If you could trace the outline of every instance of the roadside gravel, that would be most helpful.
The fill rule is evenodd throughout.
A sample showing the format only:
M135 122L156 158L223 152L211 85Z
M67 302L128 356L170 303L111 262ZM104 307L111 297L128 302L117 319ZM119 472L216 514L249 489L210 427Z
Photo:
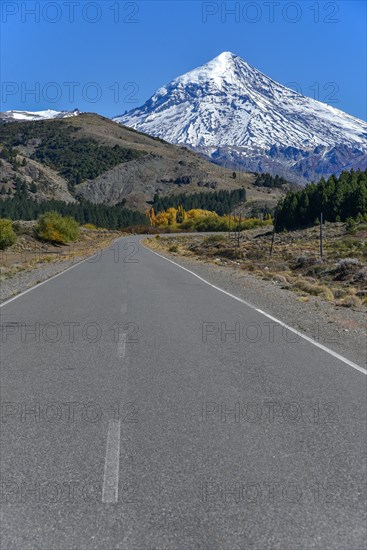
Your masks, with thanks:
M1 303L26 290L38 284L63 271L69 267L76 264L81 260L71 260L59 261L52 263L40 263L36 268L20 271L8 278L1 276L0 283L0 303Z

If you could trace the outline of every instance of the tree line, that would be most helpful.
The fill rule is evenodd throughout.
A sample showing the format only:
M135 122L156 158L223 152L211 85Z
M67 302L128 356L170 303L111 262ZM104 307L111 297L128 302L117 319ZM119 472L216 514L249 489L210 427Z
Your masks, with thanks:
M285 229L290 230L311 225L318 221L322 212L324 221L344 221L348 218L367 217L367 171L356 170L342 172L339 177L332 175L326 181L323 177L317 184L313 183L309 184L301 191L290 191L278 204L276 211L276 229L280 231Z
M154 195L152 205L153 208L156 213L163 212L171 208L177 208L181 205L185 211L196 209L200 209L215 212L220 215L225 215L231 212L237 204L245 202L246 198L246 192L244 188L241 188L230 191L224 190L209 192L199 192L190 194L182 193L175 195L170 195L162 197L157 194Z
M244 230L273 224L270 214L264 221L257 218L243 218L238 215L220 215L215 212L201 209L193 209L186 211L180 204L178 208L170 207L166 211L155 214L154 209L150 209L149 214L150 222L153 227L168 229L172 232L177 231L227 231L230 229Z
M136 225L148 225L149 221L146 215L138 211L125 208L123 202L114 206L110 206L103 204L95 204L88 201L83 201L79 203L67 203L63 201L53 200L38 202L31 200L24 194L18 194L13 198L5 198L0 201L0 218L7 218L13 220L34 220L39 218L39 216L51 211L57 212L63 216L69 216L73 218L81 225L89 223L99 227L110 229L121 229Z
M259 173L261 174L257 174L254 183L255 186L259 187L276 188L280 188L288 183L286 179L278 175L272 176L268 173Z

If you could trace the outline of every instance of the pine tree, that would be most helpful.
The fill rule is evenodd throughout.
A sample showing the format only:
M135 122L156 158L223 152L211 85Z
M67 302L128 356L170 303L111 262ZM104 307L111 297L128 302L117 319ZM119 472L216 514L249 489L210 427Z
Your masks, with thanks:
M176 222L180 224L185 220L185 212L182 206L183 205L179 205L177 211L176 218Z

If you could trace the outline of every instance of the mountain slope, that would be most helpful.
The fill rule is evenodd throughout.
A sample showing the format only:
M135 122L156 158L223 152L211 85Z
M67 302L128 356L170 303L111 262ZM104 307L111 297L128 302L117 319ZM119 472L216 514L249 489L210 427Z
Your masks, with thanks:
M42 200L53 198L70 201L83 198L96 203L116 204L125 199L127 207L145 210L155 194L164 195L177 193L231 189L246 186L249 202L260 205L265 203L272 207L284 190L272 190L271 194L252 185L254 175L239 172L233 179L233 172L216 165L184 147L179 147L145 135L95 114L83 113L78 116L52 120L0 123L0 154L2 166L0 173L0 193L13 195L17 180L26 181L27 186L36 185L37 191L34 196ZM15 149L18 156L12 156Z
M160 137L172 143L185 144L208 156L216 162L258 171L269 171L287 176L298 181L314 179L323 174L338 172L345 167L353 167L354 161L363 168L367 161L367 123L325 104L302 95L276 82L230 52L225 52L206 64L179 77L160 89L142 106L114 119L116 121L151 135Z

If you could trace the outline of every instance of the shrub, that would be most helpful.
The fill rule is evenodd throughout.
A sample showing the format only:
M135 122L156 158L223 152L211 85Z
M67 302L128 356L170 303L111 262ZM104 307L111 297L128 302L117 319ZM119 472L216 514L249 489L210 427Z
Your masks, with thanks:
M13 228L11 220L5 219L0 219L0 249L2 250L10 246L16 242L16 235Z
M333 290L334 298L337 299L337 300L345 297L347 293L347 289L338 287L340 288L333 288Z
M348 217L346 220L346 232L350 234L355 234L357 230L357 224L355 220L351 217Z
M295 269L301 269L312 266L313 266L321 261L317 258L313 256L299 256L296 260L295 265Z
M339 260L334 269L331 270L331 274L332 274L335 280L345 280L352 277L361 267L361 263L358 258L346 258Z
M220 252L220 256L231 260L237 260L239 257L239 250L236 248L225 248Z
M304 279L300 278L295 281L293 286L297 289L312 295L316 296L320 296L328 301L333 301L334 297L332 290L326 286L313 283Z
M33 225L29 224L25 224L20 221L13 221L12 225L15 233L17 237L21 235L28 235L34 237L34 229Z
M212 235L204 239L203 243L210 245L211 244L221 243L227 240L227 238L223 235Z
M264 258L264 251L260 249L255 249L253 250L249 250L246 254L246 258L250 260L260 260Z
M272 279L277 282L284 284L287 284L287 280L285 276L280 274L274 273L276 274L272 274Z
M339 261L337 265L340 268L350 268L348 267L353 266L357 265L357 266L361 265L360 260L357 258L346 258L339 260Z
M366 288L367 286L367 267L365 266L364 265L354 276L354 282L364 284Z
M338 301L338 305L349 308L358 307L362 304L362 302L356 295L352 294L349 294L343 298L339 303Z
M72 217L63 217L56 212L50 211L40 217L36 226L35 229L37 235L40 239L51 242L61 244L77 240L79 233L79 227L77 222Z
M195 221L192 219L186 219L181 225L181 229L189 231L195 229Z

